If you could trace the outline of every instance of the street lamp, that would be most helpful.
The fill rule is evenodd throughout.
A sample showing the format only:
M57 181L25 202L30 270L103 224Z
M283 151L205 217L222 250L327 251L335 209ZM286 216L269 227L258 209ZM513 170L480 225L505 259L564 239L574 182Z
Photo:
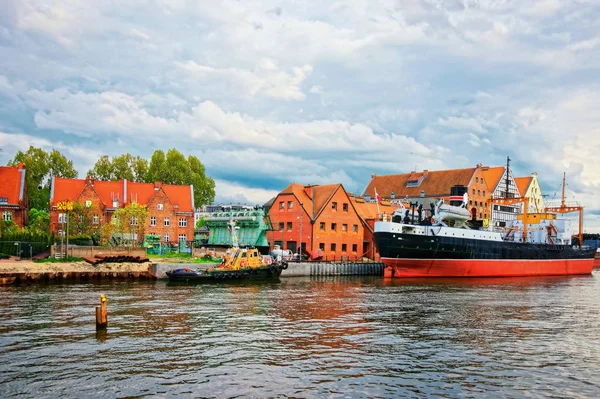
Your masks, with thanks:
M299 217L298 217L300 222L299 231L299 237L298 256L298 262L300 262L301 258L302 238L302 209L303 203L301 202L299 202L300 207L299 211L300 211Z

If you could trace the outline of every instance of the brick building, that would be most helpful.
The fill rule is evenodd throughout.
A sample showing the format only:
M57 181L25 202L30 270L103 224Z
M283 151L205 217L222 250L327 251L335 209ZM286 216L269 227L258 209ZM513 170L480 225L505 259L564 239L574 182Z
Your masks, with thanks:
M341 184L310 186L291 184L274 199L269 211L269 216L274 229L268 233L267 237L270 243L297 253L299 242L302 247L303 252L318 253L328 260L353 259L376 256L372 237L374 221L377 217L377 204L370 202L347 193ZM381 212L390 214L394 207L381 205Z
M53 177L50 204L50 222L51 230L58 234L63 234L62 228L65 218L63 211L57 210L57 204L62 201L69 201L76 202L91 210L92 215L91 224L100 231L102 224L110 223L115 211L134 202L138 204L147 206L149 212L144 224L146 234L154 234L160 237L163 243L176 243L180 241L192 241L194 237L194 209L193 186L165 185L159 182L151 183L136 183L125 180L115 181L97 181L90 178L84 179L69 179Z
M469 203L468 207L471 213L475 215L477 219L482 220L490 217L489 199L491 193L486 182L484 172L487 168L478 163L477 167L460 169L437 171L424 170L420 172L413 171L407 174L386 175L382 176L373 175L364 193L365 197L375 197L375 190L385 200L401 200L409 203L412 199L423 198L444 198L447 203L451 191L451 187L455 185L462 185L468 188Z
M24 163L19 163L17 167L0 166L0 217L5 221L11 221L22 228L28 224L28 215L29 211L28 198L28 192L26 182L26 169Z

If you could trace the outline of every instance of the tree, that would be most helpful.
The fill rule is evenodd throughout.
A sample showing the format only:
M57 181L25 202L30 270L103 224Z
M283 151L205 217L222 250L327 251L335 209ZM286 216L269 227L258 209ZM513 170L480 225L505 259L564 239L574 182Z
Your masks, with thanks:
M206 175L204 166L197 157L191 155L185 158L185 156L175 149L169 149L165 157L163 150L156 150L152 155L146 178L146 182L151 182L160 181L166 184L183 185L193 185L194 191L194 202L196 207L212 203L215 196L215 185L214 180Z
M146 206L134 202L124 207L117 210L114 213L116 225L115 232L119 234L121 241L130 244L139 244L144 240L145 224L149 211Z
M30 146L27 152L18 151L13 160L8 163L9 166L17 166L19 162L24 162L26 169L26 178L29 200L29 209L49 210L50 194L50 176L56 176L70 178L76 178L78 174L73 165L73 162L69 160L57 150L53 150L49 153L39 148Z
M50 222L50 216L48 212L44 210L34 208L29 210L29 219L28 228L31 233L38 234L47 234L49 230Z
M135 182L144 182L148 171L148 163L146 159L126 153L111 159L108 155L103 155L95 164L93 168L88 171L88 176L99 180L112 181L126 179Z

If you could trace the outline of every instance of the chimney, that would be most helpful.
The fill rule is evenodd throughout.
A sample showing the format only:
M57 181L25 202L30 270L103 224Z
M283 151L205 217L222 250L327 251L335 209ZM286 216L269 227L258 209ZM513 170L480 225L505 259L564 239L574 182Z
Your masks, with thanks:
M87 186L93 186L94 184L94 179L92 177L88 176L87 175L85 182Z
M423 176L427 176L428 174L428 170L424 169L426 170L423 170Z
M154 188L155 190L159 190L162 186L162 182L158 181L154 182Z
M371 176L371 179L375 178L377 176L374 172Z
M409 178L411 178L411 179L415 177L416 171L411 171Z
M314 190L314 185L308 185L304 187L304 191L307 195L309 198L313 198Z
M22 170L25 169L25 164L22 162L18 162L17 168L18 170Z

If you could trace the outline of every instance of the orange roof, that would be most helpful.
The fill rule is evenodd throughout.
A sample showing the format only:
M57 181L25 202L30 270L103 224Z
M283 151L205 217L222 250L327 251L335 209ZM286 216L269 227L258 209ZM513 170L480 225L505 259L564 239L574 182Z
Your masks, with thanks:
M482 171L486 184L488 188L489 192L493 192L496 188L499 182L505 171L505 167L489 167L487 168L483 167Z
M23 173L21 173L19 167L10 167L0 167L0 198L7 198L7 203L14 205L19 204L22 199L23 201L23 193L25 189L25 181L24 176L25 170L23 167Z
M390 198L393 191L397 199L405 196L412 197L418 197L423 189L426 196L438 196L449 195L451 186L460 185L468 186L477 168L453 169L452 170L413 172L409 174L402 174L379 176L374 176L369 183L364 193L374 197L376 189L379 195L385 198ZM407 187L408 181L416 181L420 179L420 184L413 187Z
M528 188L534 178L531 176L526 176L528 177L517 177L514 179L520 194L520 196L524 197Z
M178 205L179 211L186 211L194 212L193 199L193 194L190 186L176 185L163 185L162 187L173 205ZM153 184L148 184L151 186Z
M51 205L55 205L58 201L74 201L78 198L85 186L85 180L79 179L71 179L59 177L54 177L52 184L52 188Z
M99 196L101 201L105 206L112 207L112 201L118 198L121 204L128 204L134 201L145 206L155 194L155 184L149 183L137 183L121 180L119 181L93 181L93 188ZM60 201L68 200L72 201L76 201L86 185L86 180L80 179L68 179L59 177L55 177L53 185L51 203L53 205ZM172 204L178 205L179 211L193 211L193 194L190 186L168 185L161 185Z
M313 217L312 199L305 191L305 186L298 184L291 184L283 190L280 194L281 195L287 194L291 194L295 196L302 204L302 206L306 213L311 217ZM316 185L312 187L317 187Z

